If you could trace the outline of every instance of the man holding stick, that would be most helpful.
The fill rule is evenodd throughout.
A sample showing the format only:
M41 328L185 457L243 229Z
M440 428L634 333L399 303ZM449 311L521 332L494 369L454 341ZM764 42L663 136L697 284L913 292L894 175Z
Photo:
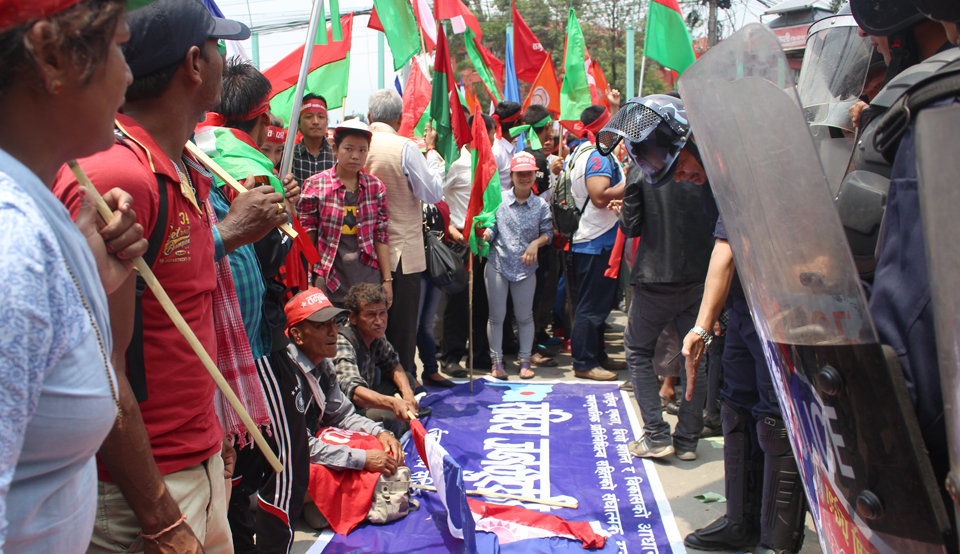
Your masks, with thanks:
M263 236L276 222L264 221L283 196L263 189L246 192L216 232L209 223L206 200L211 186L209 175L182 148L205 112L220 104L222 63L216 40L248 38L250 30L240 23L213 18L203 6L191 0L162 0L127 15L133 39L123 47L134 78L121 113L117 115L117 144L110 150L79 162L101 192L120 185L136 199L138 220L151 244L145 258L207 352L215 357L216 341L213 325L212 294L216 281L214 262L215 243L240 244ZM139 299L134 275L109 297L115 347L112 356L120 387L122 408L129 417L109 435L100 450L98 515L110 525L97 525L88 552L233 552L227 518L222 448L224 434L214 411L214 385L201 362L171 321L152 292L144 291ZM53 189L68 207L78 208L77 183L66 168L58 176Z

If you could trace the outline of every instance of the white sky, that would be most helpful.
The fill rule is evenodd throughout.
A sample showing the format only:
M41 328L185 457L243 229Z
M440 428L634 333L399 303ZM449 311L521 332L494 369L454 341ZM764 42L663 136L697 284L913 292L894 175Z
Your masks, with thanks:
M377 87L377 32L366 28L368 16L357 16L354 21L349 80L349 92L345 104L346 113L366 113L366 99ZM217 4L228 18L235 19L252 26L298 20L307 21L312 7L312 0L217 0ZM299 30L259 35L260 69L268 68L306 40L306 27ZM759 21L759 17L767 8L755 0L734 1L734 9L720 11L719 17L724 26L725 37L746 24ZM372 6L372 0L340 0L340 12L368 9ZM393 63L389 48L385 41L384 86L392 86L394 81ZM244 49L252 55L251 40L243 41ZM342 114L335 111L331 115L333 120L341 120ZM770 21L773 17L767 16L764 21Z

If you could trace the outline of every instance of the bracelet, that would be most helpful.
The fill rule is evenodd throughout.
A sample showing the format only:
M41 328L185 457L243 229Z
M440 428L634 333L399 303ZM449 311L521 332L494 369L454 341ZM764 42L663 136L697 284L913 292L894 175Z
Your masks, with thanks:
M383 278L383 281L384 283L393 281L394 280L391 276L390 278Z
M704 343L704 347L709 346L712 341L714 337L711 335L704 329L698 325L696 325L687 333L695 333L702 339Z
M141 532L141 535L144 539L152 541L156 543L158 538L164 534L170 531L179 526L185 522L187 518L187 514L181 514L180 518L176 522L157 533L148 535Z

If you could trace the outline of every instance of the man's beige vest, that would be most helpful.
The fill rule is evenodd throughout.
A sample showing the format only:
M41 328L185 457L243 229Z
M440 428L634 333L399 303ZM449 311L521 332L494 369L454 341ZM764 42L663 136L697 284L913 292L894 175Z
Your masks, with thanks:
M422 202L414 195L412 187L402 169L402 151L406 143L411 142L408 138L398 136L392 127L384 125L376 125L371 128L373 135L365 167L366 171L376 176L384 183L387 197L389 224L388 224L391 271L396 271L402 257L403 263L403 274L422 272L426 269L422 228Z

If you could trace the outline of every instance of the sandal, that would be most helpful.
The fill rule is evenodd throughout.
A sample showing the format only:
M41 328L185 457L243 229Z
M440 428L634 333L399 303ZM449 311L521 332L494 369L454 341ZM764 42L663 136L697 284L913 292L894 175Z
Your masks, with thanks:
M520 373L519 375L521 379L532 379L535 375L531 368L531 362L521 362L519 366L520 368Z
M553 358L544 356L539 353L535 353L531 358L531 363L538 367L554 367L558 365L557 361Z
M505 381L508 380L508 376L504 369L504 364L501 362L497 362L492 365L491 374L496 379Z

